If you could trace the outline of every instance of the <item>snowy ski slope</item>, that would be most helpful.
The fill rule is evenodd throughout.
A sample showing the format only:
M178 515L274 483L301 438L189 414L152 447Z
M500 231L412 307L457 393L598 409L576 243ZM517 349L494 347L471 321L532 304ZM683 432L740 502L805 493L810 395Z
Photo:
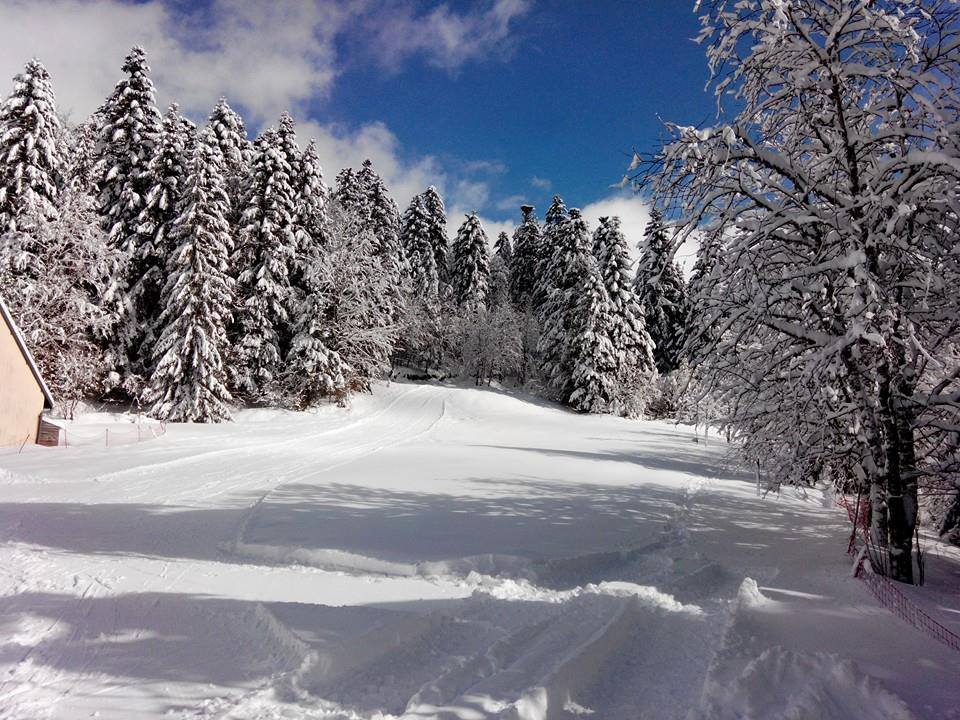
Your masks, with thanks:
M722 442L694 443L691 432L668 424L576 415L556 407L486 390L393 383L357 400L351 410L326 408L315 413L252 410L221 426L171 426L160 439L124 445L0 451L0 624L0 718L258 718L528 720L593 717L599 720L742 718L960 718L960 656L891 618L849 574L843 515L818 493L759 498L751 478L724 465ZM930 611L957 629L957 564L932 558Z

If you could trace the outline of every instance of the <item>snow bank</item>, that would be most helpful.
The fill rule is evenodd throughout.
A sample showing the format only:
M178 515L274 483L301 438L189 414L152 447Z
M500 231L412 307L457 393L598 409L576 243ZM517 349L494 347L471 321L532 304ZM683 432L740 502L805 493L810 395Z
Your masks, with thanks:
M713 720L831 720L914 720L914 716L903 702L860 671L853 662L829 653L810 654L787 650L778 646L767 649L747 664L741 675L731 683L709 683L700 717Z

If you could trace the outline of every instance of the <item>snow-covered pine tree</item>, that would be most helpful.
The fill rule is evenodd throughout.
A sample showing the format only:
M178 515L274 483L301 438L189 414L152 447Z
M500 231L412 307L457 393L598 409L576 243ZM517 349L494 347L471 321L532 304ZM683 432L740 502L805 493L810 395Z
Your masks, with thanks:
M292 185L291 170L282 151L276 129L269 128L257 138L244 206L240 239L233 265L237 273L239 299L242 304L238 319L239 325L233 383L236 390L255 402L269 402L278 390L276 383L287 340L290 336L290 306L292 293L289 269L295 252L296 240L294 235L295 191Z
M218 146L224 159L224 174L228 195L231 201L231 223L235 228L239 223L244 192L243 183L248 174L251 157L253 152L242 117L230 107L225 98L220 98L209 116L208 125L214 132Z
M490 275L487 242L486 236L476 212L468 214L458 231L452 250L451 282L454 298L458 305L468 312L475 312L484 307L488 299Z
M375 252L386 262L389 269L396 273L396 282L399 288L406 270L406 260L400 238L400 215L398 207L390 195L382 179L373 169L372 163L369 159L364 161L361 169L357 174L357 180L366 193L366 206L369 211L369 227L377 243Z
M494 246L494 254L502 259L505 267L509 268L512 261L513 253L511 241L509 236L505 231L501 231L498 236Z
M686 338L682 351L684 359L694 365L703 353L707 352L717 338L717 331L723 318L710 306L709 297L712 289L722 281L716 275L720 268L719 256L723 249L723 239L721 233L711 231L703 236L699 244L694 265L687 286L687 317L685 323Z
M315 140L311 140L302 154L300 162L300 171L297 184L299 216L299 227L302 237L299 247L305 262L310 263L322 250L328 225L327 210L330 194L329 189L324 181L322 166L317 152Z
M581 279L580 287L571 288L572 298L568 298L571 307L566 352L566 362L570 369L568 404L581 412L594 413L604 413L609 411L616 401L618 389L619 364L616 350L611 342L615 312L611 304L604 282L594 258L581 252L575 262L574 275Z
M644 385L649 385L655 370L652 341L646 329L643 310L634 291L631 263L626 239L622 231L619 217L601 217L599 226L594 234L593 252L608 295L611 311L609 336L617 366L617 386L614 395L612 409L616 412L632 415L637 414L644 394Z
M429 241L433 251L435 264L437 271L441 297L447 296L449 283L449 263L448 240L446 232L446 218L444 202L436 187L431 185L422 194L429 224Z
M558 283L561 276L566 271L565 260L558 260L566 251L562 248L563 242L560 236L564 233L569 214L563 200L559 195L555 195L545 216L545 220L537 255L532 304L534 308L539 308L547 299L551 289Z
M324 338L329 336L322 312L324 308L323 295L311 293L304 302L303 327L294 338L283 369L282 378L287 402L295 409L303 410L316 404L325 397L341 401L346 396L349 378L353 371L342 359L338 352L328 347Z
M537 284L538 264L543 240L540 225L535 214L535 208L530 205L521 205L522 219L521 223L514 232L512 248L513 252L510 268L511 288L511 298L516 308L524 308L529 305Z
M408 262L412 297L428 307L438 310L440 299L440 280L433 246L431 241L432 219L428 213L424 194L414 196L402 219L401 239Z
M199 131L197 125L190 119L181 115L180 120L181 130L184 140L185 154L188 160L192 158L195 150L199 142Z
M139 218L149 191L148 167L162 130L162 117L155 104L155 92L149 73L145 51L138 45L126 57L122 69L128 76L118 82L112 94L101 108L103 120L98 148L98 201L111 244L132 256L137 246Z
M143 399L153 417L178 422L218 422L230 419L225 359L229 348L227 333L233 302L233 282L228 273L229 257L233 247L227 215L231 207L223 176L224 162L212 129L207 128L198 140L178 207L179 211L171 231L171 240L177 244L176 250L167 258L168 279L163 291L164 309L160 318L161 331L154 352L154 369Z
M64 132L57 113L54 93L48 72L39 60L34 59L27 63L23 71L14 77L13 91L0 105L0 233L27 230L40 218L51 220L56 217L60 191L65 181Z
M93 196L96 192L96 186L95 167L97 159L97 147L101 130L102 116L96 113L84 122L69 130L66 137L66 146L70 149L66 156L66 181L74 191L87 193Z
M349 167L341 169L336 178L336 184L333 199L342 210L353 217L355 221L366 227L369 223L370 209L368 203L368 198L366 190L354 169Z
M128 75L119 82L100 110L103 119L98 147L98 157L95 171L99 209L109 244L120 251L112 283L104 298L111 306L111 316L115 318L115 325L108 330L106 363L111 372L111 382L122 387L126 394L133 396L139 393L142 378L136 365L136 333L139 309L132 304L128 296L129 290L135 281L130 260L136 256L140 238L137 230L149 190L148 167L161 133L162 118L155 104L155 92L149 73L145 51L135 46L125 59L122 70Z
M512 261L512 249L509 236L506 232L501 231L494 246L494 253L490 263L490 289L488 303L491 307L502 307L510 304L510 269Z
M312 195L318 181L322 184L322 174L315 154L313 159L317 161L308 167L303 163L303 154L297 141L295 122L289 111L284 111L280 117L276 138L277 146L290 170L290 184L293 192L292 199L291 226L295 244L294 249L289 261L288 274L290 280L291 294L288 304L291 314L291 325L299 326L299 319L295 316L302 311L301 305L308 293L304 276L308 265L315 261L318 250L306 229L305 224L308 214L316 209Z
M126 334L133 338L132 348L134 367L146 377L152 367L158 320L163 311L161 296L168 272L168 257L177 247L171 236L173 225L180 211L178 207L187 176L189 160L190 131L180 115L178 105L173 103L163 118L162 129L154 155L147 167L145 185L148 189L138 221L137 231L139 236L134 255L130 259L128 273L132 283L128 292L130 301L136 312L127 319L136 326L127 329Z
M659 210L653 209L644 233L644 237L639 246L641 252L633 288L643 308L646 328L655 345L654 357L658 371L665 374L678 368L682 359L682 350L686 336L685 325L687 319L686 298L686 286L679 268L673 260L673 249Z
M573 316L576 311L578 296L585 284L584 271L590 265L585 261L590 254L590 238L586 223L577 209L569 211L566 222L556 222L552 231L556 243L550 265L546 271L549 275L543 285L545 298L538 309L542 330L538 345L542 375L556 391L564 402L570 397L572 372L570 347L573 324Z

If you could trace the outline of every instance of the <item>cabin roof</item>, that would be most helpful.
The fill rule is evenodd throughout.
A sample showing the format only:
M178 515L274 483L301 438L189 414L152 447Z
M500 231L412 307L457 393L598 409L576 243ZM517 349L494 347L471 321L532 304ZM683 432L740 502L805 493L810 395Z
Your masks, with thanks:
M19 348L44 396L44 409L52 409L54 404L53 398L25 341L24 337L12 316L2 297L0 297L0 314L10 330L13 337Z

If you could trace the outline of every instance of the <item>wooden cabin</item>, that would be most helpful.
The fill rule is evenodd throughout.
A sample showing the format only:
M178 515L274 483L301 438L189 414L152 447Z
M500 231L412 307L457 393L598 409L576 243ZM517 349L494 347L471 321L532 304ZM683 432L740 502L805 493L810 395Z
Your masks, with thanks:
M43 444L55 445L59 443L59 428L54 433L43 419L43 412L53 408L53 399L26 344L25 340L2 298L0 298L0 376L0 446L22 445L26 443L35 443L42 439Z

